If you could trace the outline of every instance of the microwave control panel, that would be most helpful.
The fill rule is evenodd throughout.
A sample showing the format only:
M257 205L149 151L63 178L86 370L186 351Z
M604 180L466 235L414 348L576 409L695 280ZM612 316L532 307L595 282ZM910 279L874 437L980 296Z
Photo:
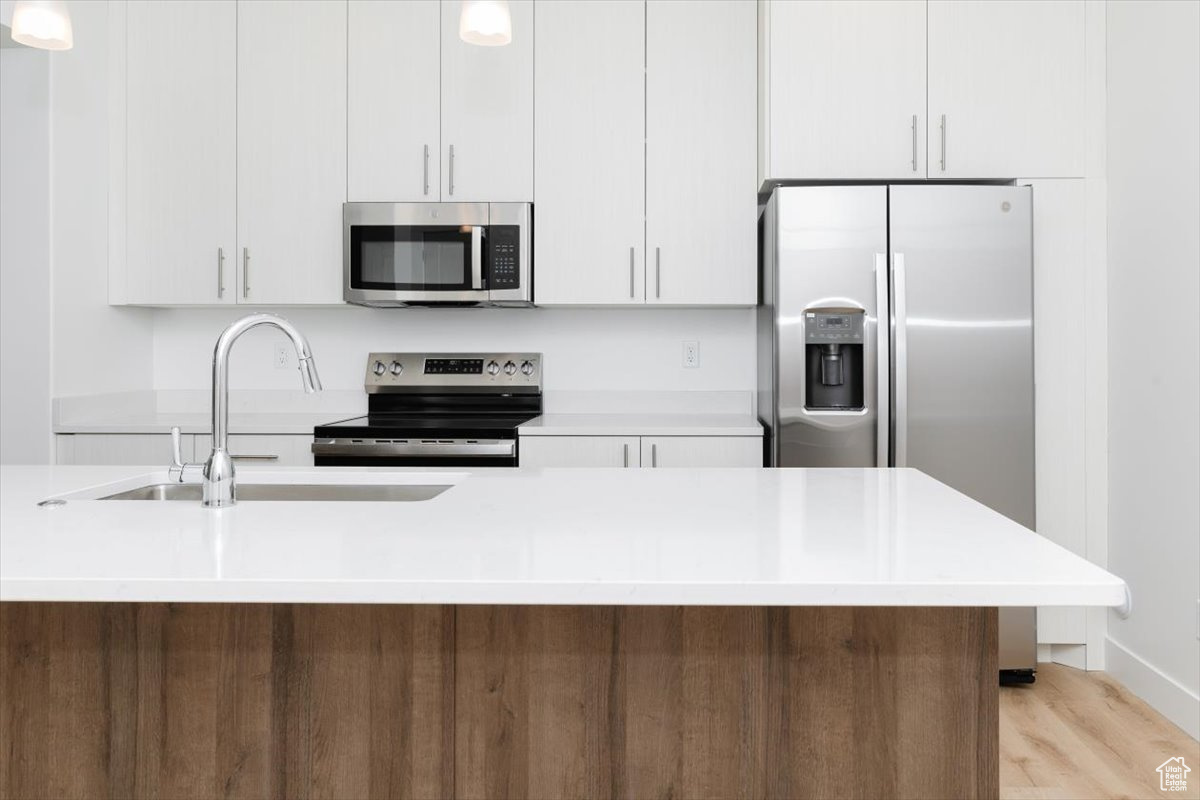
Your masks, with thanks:
M488 288L495 290L520 288L519 264L520 260L520 227L516 225L491 225L488 229L489 267L490 279Z

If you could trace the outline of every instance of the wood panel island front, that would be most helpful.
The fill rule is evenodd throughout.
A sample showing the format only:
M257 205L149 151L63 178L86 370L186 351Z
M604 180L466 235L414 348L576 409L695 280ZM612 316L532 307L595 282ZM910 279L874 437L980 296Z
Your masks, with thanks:
M406 503L246 502L214 513L189 502L135 502L97 499L163 477L137 468L4 467L0 480L0 798L393 798L997 797L998 793L997 607L1033 604L1120 605L1126 596L1122 581L914 470L517 470L491 473L243 471L242 482L442 482L453 487L432 500Z

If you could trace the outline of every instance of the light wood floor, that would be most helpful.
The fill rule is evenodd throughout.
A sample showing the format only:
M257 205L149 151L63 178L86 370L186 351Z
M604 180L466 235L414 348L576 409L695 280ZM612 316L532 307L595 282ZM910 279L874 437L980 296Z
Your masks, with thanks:
M1000 794L1006 800L1101 800L1107 798L1200 798L1200 744L1102 672L1085 672L1056 664L1039 664L1035 685L1000 688ZM1167 759L1181 755L1192 769L1187 792L1160 792L1157 767Z

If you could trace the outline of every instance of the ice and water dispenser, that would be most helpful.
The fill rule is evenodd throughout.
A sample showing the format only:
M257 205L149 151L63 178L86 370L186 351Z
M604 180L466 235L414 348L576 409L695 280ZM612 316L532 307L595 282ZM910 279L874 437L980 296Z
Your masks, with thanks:
M865 311L857 308L810 308L805 311L805 340L806 362L805 408L812 411L831 410L860 410L864 408L864 333Z

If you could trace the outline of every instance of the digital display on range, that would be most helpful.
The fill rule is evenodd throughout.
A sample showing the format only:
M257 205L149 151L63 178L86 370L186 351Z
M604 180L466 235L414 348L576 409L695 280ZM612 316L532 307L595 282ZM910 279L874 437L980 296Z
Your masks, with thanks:
M483 369L483 359L425 359L424 374L447 374L480 375Z

